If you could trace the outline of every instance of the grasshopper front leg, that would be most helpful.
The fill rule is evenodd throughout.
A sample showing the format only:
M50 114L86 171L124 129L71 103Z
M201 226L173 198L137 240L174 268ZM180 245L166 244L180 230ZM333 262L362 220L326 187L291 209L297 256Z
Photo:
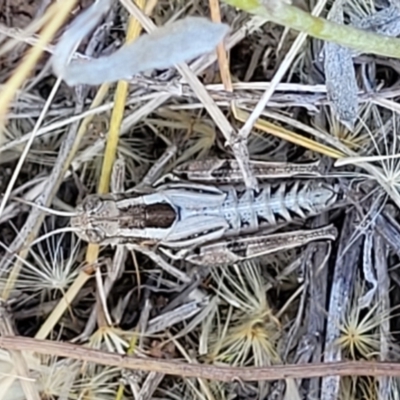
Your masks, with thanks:
M184 259L193 264L203 266L218 266L227 265L255 258L273 253L279 251L293 249L317 240L335 240L337 237L337 230L332 224L328 226L316 229L306 230L301 230L289 232L266 235L260 235L216 241L197 248L190 251L186 250L181 250L173 254L170 249L161 248L162 251L171 258L180 259Z

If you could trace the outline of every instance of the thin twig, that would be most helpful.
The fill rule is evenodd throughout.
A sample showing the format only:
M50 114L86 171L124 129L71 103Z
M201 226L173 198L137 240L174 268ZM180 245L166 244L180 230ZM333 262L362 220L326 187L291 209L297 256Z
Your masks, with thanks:
M149 372L157 372L175 376L200 378L228 382L236 380L249 381L257 381L266 380L270 381L291 378L295 379L333 376L387 376L400 377L400 364L385 362L336 362L295 365L291 364L283 365L276 365L269 367L227 367L208 365L190 364L162 359L151 359L137 358L110 352L91 349L87 347L68 343L56 342L49 340L40 340L17 336L15 337L0 337L0 348L7 350L16 350L79 360L96 364Z

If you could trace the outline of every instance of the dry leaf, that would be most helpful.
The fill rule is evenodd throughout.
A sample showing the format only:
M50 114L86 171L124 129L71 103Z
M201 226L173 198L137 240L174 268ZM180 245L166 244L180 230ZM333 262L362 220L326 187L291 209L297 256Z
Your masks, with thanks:
M131 79L135 74L154 69L163 69L170 68L177 64L188 61L214 50L228 32L230 28L225 24L212 22L206 18L190 16L158 28L149 34L144 34L132 43L126 44L109 56L86 60L73 60L68 63L71 54L79 43L96 25L108 8L110 4L109 0L102 0L83 12L71 25L61 38L55 49L52 59L53 70L56 75L63 78L69 86L84 84L91 85L96 85Z

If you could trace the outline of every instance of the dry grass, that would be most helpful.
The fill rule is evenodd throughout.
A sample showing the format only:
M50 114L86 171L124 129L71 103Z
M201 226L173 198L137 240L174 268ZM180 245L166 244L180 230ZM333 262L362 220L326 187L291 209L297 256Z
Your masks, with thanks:
M359 93L346 94L346 82L326 82L323 61L324 43L236 9L221 1L115 0L96 30L77 47L75 57L85 58L107 54L157 27L191 14L230 24L230 35L211 53L171 68L137 74L130 80L93 87L70 87L54 75L48 62L63 32L93 1L56 1L10 2L0 0L0 300L0 400L49 399L278 399L396 399L400 383L398 294L400 177L398 124L399 120L398 60L365 54L351 54ZM254 184L248 160L301 162L319 158L326 167L325 174L353 192L353 203L304 222L308 228L334 223L339 233L335 243L319 242L226 267L206 266L195 268L190 263L160 259L132 248L99 246L81 241L70 228L68 217L86 194L129 190L139 184L166 151L171 152L155 178L168 173L185 162L213 157L236 159L246 185ZM399 32L400 11L391 8L387 19L383 2L351 1L343 4L345 20L358 20L381 32ZM357 116L353 125L334 112L333 102L357 97ZM333 4L324 1L295 3L307 12L324 16ZM117 179L111 179L115 164L125 166ZM343 93L328 93L329 87L342 87ZM248 141L234 141L237 133Z

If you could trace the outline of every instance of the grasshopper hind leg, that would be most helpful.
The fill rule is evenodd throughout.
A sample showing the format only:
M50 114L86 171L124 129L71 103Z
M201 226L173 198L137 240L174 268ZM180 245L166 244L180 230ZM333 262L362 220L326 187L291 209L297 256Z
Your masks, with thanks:
M221 266L235 263L274 253L278 251L287 250L303 246L311 242L321 240L335 240L337 237L337 230L333 225L329 225L322 228L264 235L219 241L202 246L191 252L184 257L186 261L196 265L209 266ZM168 255L168 250L162 250Z

